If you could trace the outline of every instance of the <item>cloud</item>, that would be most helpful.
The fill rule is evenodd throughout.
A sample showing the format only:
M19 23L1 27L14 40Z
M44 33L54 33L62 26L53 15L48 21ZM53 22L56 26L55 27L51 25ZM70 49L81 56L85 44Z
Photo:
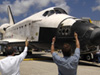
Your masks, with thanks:
M19 16L19 15L27 13L31 6L33 8L39 7L37 9L39 8L48 7L48 6L50 3L50 2L54 4L55 6L59 6L63 8L68 12L70 11L70 8L67 4L65 0L16 0L12 3L9 1L3 1L1 5L0 3L0 13L8 12L5 10L7 10L7 6L10 5L14 16Z
M35 5L37 5L37 7L42 8L48 6L50 2L50 0L35 0Z
M8 23L8 19L6 17L4 18L0 18L0 25L4 23Z
M92 7L92 11L96 11L96 10L100 11L100 5L99 5L95 7Z
M1 5L0 3L0 13L8 12L7 11L7 6L11 4L10 3L9 1L3 1Z
M96 2L98 5L94 7L92 7L92 11L100 11L100 0L96 0Z
M11 2L9 1L3 1L1 5L0 3L0 13L8 12L7 11L7 7L9 4L11 8L14 16L18 16L27 12L32 5L34 5L34 1L36 0L18 0L14 1L11 5Z
M17 0L12 4L10 4L12 11L14 16L18 16L27 12L32 5L34 5L34 0Z
M54 2L55 6L57 6L61 7L67 11L69 14L70 10L70 7L66 4L68 3L64 0L51 0L53 4Z
M57 6L61 7L67 11L67 13L70 13L70 8L67 4L66 0L15 0L12 2L9 0L3 0L2 3L1 5L0 3L0 13L2 14L3 13L7 13L7 10L8 4L11 8L12 12L14 16L18 16L23 15L23 17L27 16L28 12L30 12L30 9L33 9L34 7L34 9L39 11L40 10L44 8L46 8L53 5L53 6ZM2 18L4 19L0 18L0 23L8 22L7 18Z
M100 4L100 0L95 0L97 1L95 2Z

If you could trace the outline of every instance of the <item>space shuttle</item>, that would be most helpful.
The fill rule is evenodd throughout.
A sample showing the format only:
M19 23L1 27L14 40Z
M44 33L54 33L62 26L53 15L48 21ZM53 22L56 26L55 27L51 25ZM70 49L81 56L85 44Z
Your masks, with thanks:
M73 51L75 47L75 42L74 33L75 31L78 35L81 47L81 53L92 52L96 51L96 45L97 47L100 43L100 27L91 23L90 21L86 21L82 19L79 19L75 17L68 15L68 14L63 8L57 7L53 7L46 9L34 14L31 16L17 23L14 22L14 19L9 5L8 8L9 23L6 23L0 26L0 32L2 35L2 39L0 40L0 44L5 44L5 43L12 46L24 46L24 43L27 37L30 43L30 47L32 48L45 49L50 49L51 41L54 36L56 36L56 42L55 47L58 49L60 49L64 43L69 43L72 45Z

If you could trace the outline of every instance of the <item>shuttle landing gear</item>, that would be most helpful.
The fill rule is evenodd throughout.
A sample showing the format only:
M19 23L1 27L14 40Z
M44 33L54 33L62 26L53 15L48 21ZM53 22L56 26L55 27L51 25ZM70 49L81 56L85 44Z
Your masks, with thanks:
M94 57L92 53L87 53L89 54L81 54L81 58L86 60L89 61L93 60Z
M25 47L19 47L19 54L23 52L24 48ZM28 50L27 54L29 55L32 55L32 51L29 47Z
M28 55L32 55L32 51L28 51L27 53Z
M91 59L92 61L92 57L89 53L87 56L86 54L86 60L90 61Z

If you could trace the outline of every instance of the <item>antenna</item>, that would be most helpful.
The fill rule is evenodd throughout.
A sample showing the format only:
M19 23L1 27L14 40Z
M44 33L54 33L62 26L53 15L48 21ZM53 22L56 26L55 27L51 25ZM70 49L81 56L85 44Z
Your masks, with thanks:
M9 5L7 9L8 13L9 21L10 25L11 25L15 24L13 16L11 10L10 6Z

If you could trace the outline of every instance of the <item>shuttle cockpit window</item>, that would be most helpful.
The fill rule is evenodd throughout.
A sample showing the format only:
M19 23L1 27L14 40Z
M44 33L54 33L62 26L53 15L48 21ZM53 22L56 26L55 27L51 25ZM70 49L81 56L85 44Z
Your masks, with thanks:
M56 14L61 14L61 11L57 10L55 10Z
M48 14L49 17L51 15L54 14L54 10L50 10Z
M68 13L64 10L60 8L54 8L54 9L57 15L58 14L66 14Z
M60 8L54 8L54 10L47 11L42 15L45 16L50 16L54 14L54 13L59 14L66 14L68 13L64 10Z
M42 15L45 16L50 16L55 13L54 10L49 10L51 11L47 11Z
M49 12L50 11L46 11L43 15L43 16L47 16Z

